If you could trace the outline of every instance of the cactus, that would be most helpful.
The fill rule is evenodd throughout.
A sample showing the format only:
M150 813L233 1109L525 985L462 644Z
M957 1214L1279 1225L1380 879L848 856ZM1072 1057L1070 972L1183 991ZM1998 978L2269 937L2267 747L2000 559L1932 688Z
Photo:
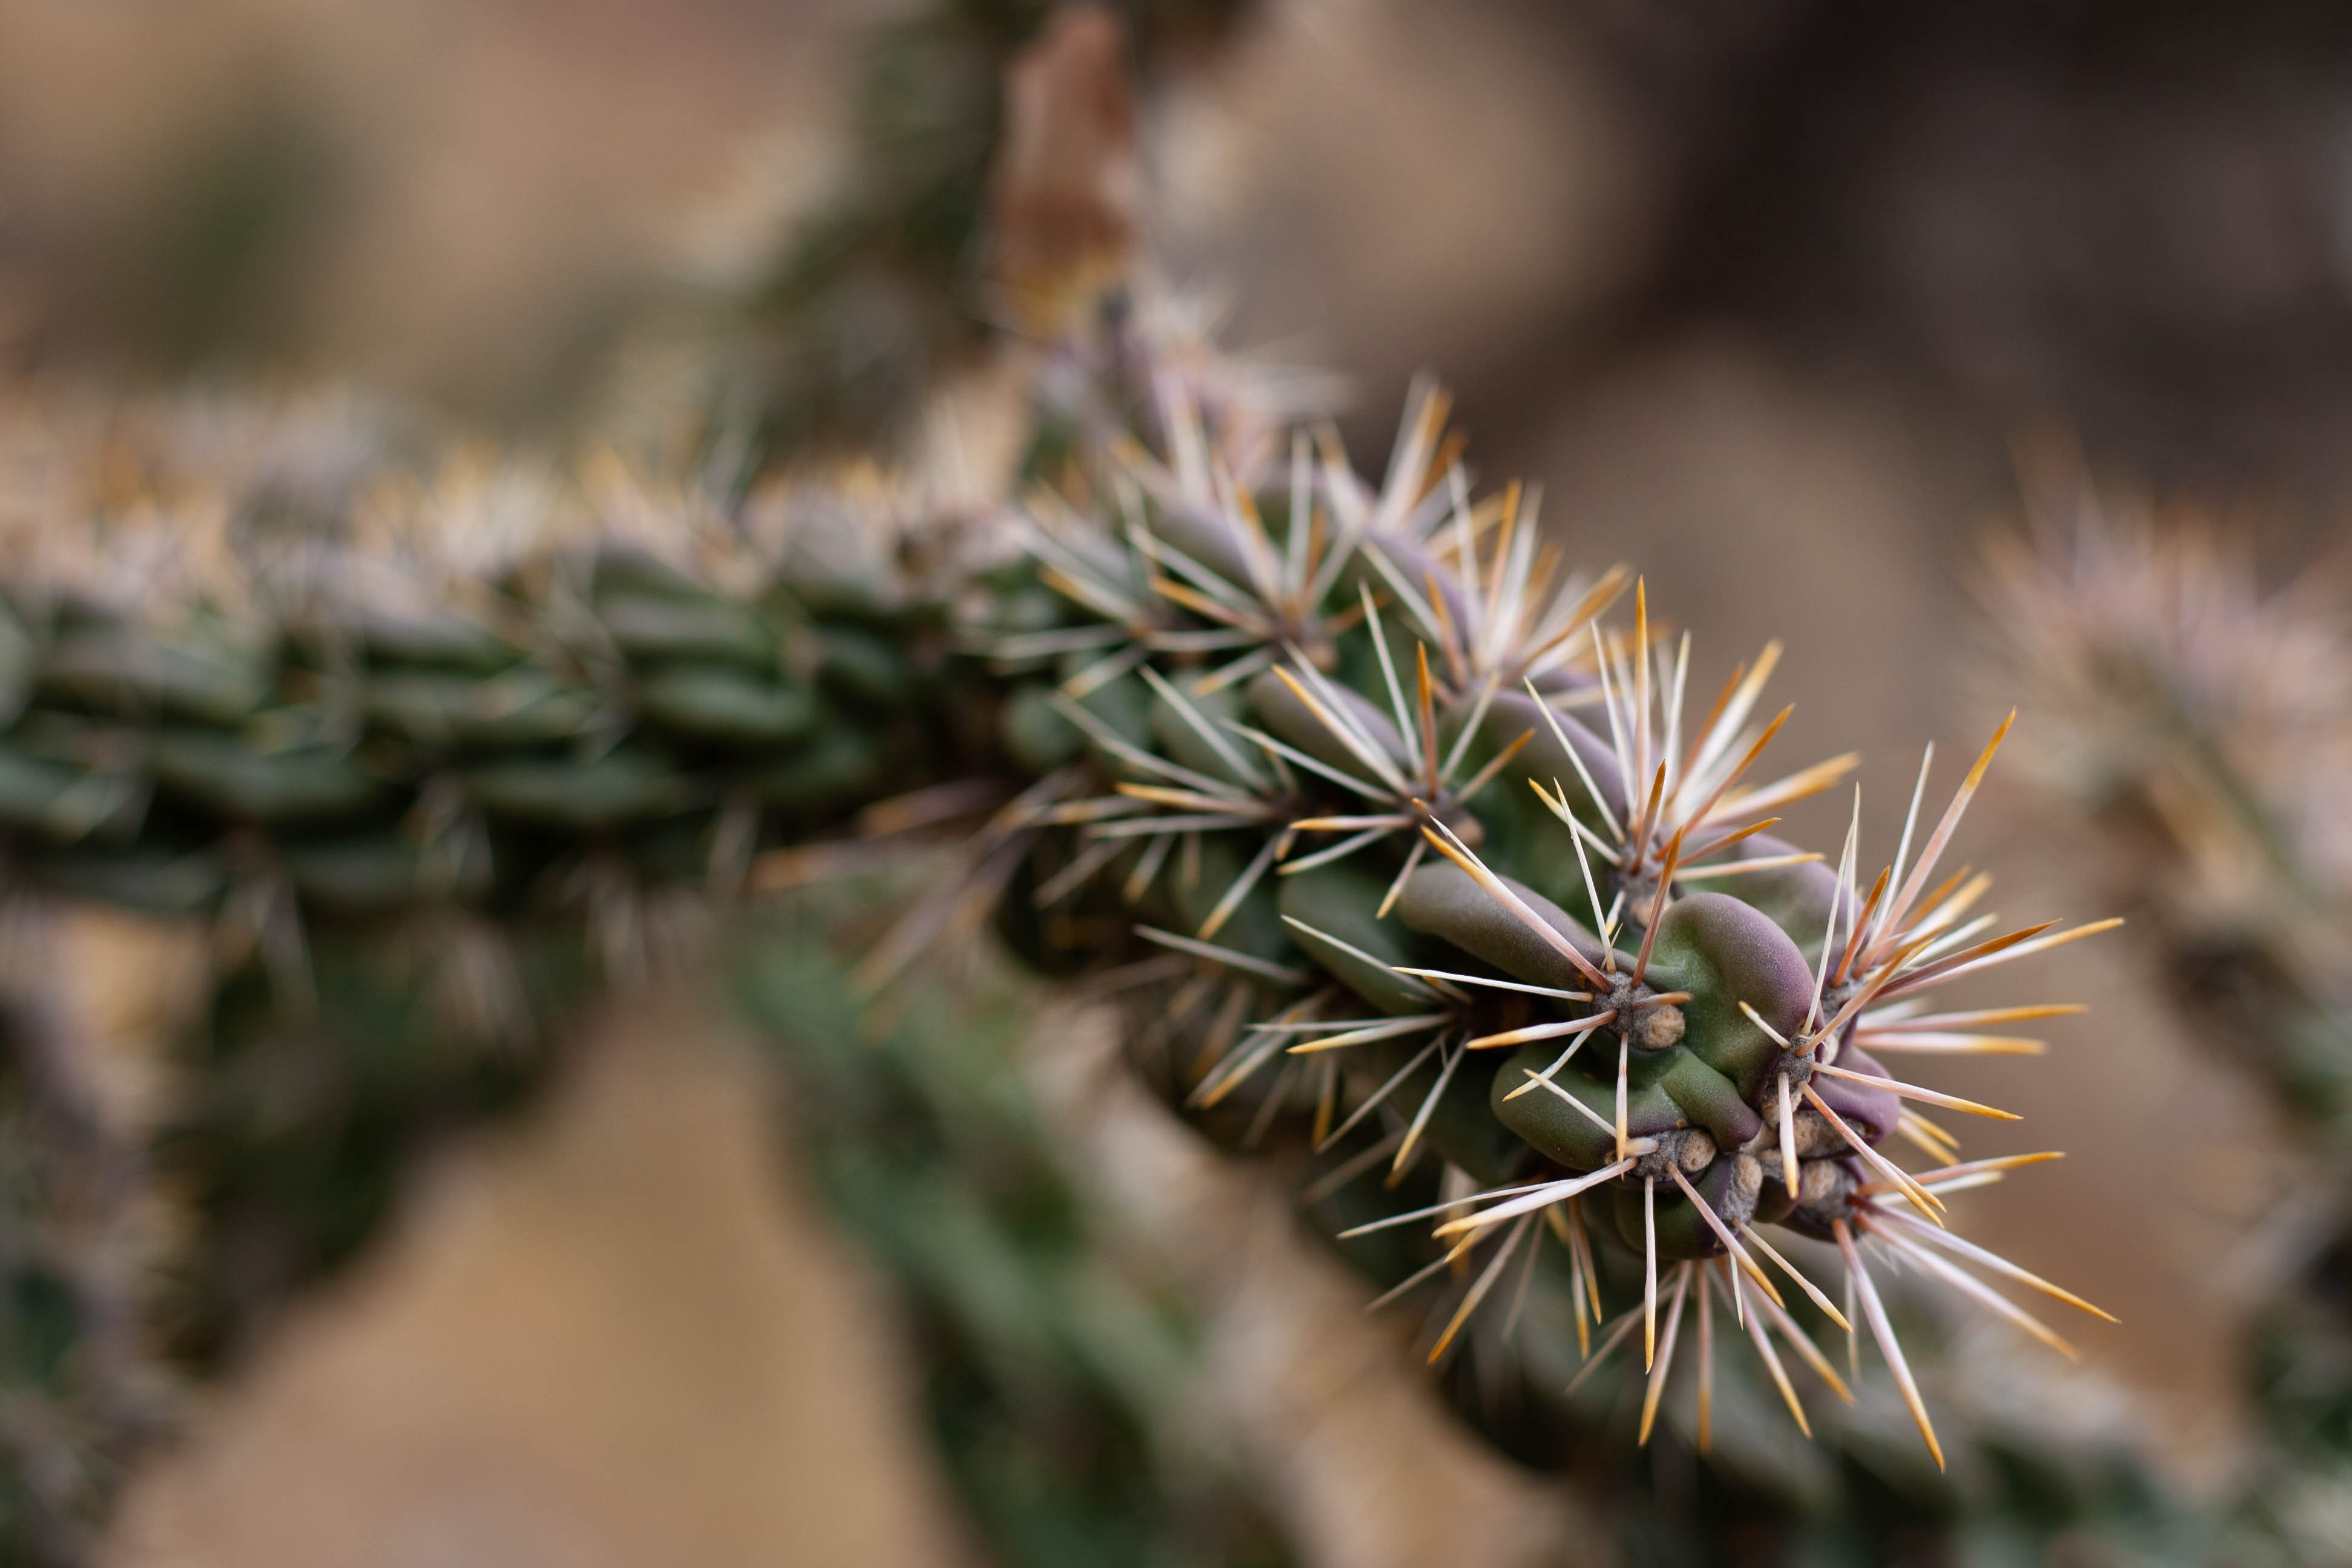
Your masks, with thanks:
M2340 597L2315 574L2275 593L2261 587L2252 550L2194 514L2160 514L2101 495L2071 456L2041 452L2026 470L2029 531L1994 541L1984 595L1996 636L1979 673L2025 699L2038 721L2024 774L2035 803L2061 830L2091 845L2146 933L2136 956L2201 1042L2269 1095L2282 1132L2306 1172L2303 1200L2278 1205L2263 1240L2232 1266L2255 1309L2246 1358L2259 1445L2247 1468L2258 1479L2231 1514L2232 1555L2246 1562L2328 1563L2343 1553L2340 1500L2352 1468L2343 1364L2352 1340L2339 1279L2348 1237L2339 1201L2352 1144L2352 986L2339 764L2352 741L2352 658Z
M1391 1101L1405 1114L1392 1168L1430 1152L1494 1189L1448 1204L1446 1255L1509 1257L1555 1204L1569 1235L1612 1230L1645 1252L1643 1344L1653 1360L1664 1293L1780 1320L1785 1284L1818 1296L1754 1227L1778 1222L1840 1246L1864 1318L1906 1382L1855 1243L1863 1237L1942 1277L1948 1253L2071 1298L1948 1240L1933 1187L2017 1163L1950 1165L1950 1136L1897 1101L1989 1110L1885 1076L1870 1051L2018 1049L1989 1026L2038 1011L1908 1016L1926 987L2103 928L1984 933L1981 878L1931 883L2000 734L1915 853L1909 837L1866 894L1852 835L1837 870L1763 836L1777 805L1832 785L1851 758L1756 786L1747 777L1780 721L1751 725L1773 651L1729 679L1705 721L1685 728L1692 641L1654 638L1640 584L1631 629L1599 624L1625 574L1563 575L1512 491L1473 503L1460 468L1440 468L1443 399L1423 394L1377 490L1302 435L1270 473L1217 438L1189 386L1162 374L1158 456L1121 434L1078 450L1056 477L1127 498L1081 513L1038 502L1026 558L856 585L802 574L803 494L753 498L659 554L611 526L652 492L607 479L585 523L551 501L443 602L380 592L380 556L331 538L240 593L257 616L208 598L163 618L108 605L100 584L24 583L5 604L17 713L0 740L0 804L22 875L63 890L204 913L254 950L286 1006L306 1005L314 930L401 927L569 916L612 972L642 963L683 889L724 899L761 881L773 854L864 809L884 821L986 801L1000 806L953 905L1050 861L1038 902L1083 893L1099 871L1138 909L1133 935L1227 981L1235 1054L1199 1096L1212 1102L1276 1060L1313 1076L1354 1127ZM1878 1148L1900 1130L1959 1174L1906 1174Z
M1265 1516L1267 1501L1228 1454L1213 1454L1184 1417L1202 1328L1183 1299L1090 1233L1105 1217L1063 1164L1015 1071L1032 1017L1003 969L975 984L922 984L895 1023L880 1031L827 936L880 914L870 898L824 887L764 907L727 942L727 983L755 1037L771 1043L790 1089L782 1108L819 1192L846 1233L885 1267L901 1296L922 1361L922 1406L966 1515L996 1560L1019 1563L1272 1563L1292 1561Z
M1381 479L1360 479L1330 428L1297 419L1299 382L1219 354L1148 280L1090 276L1045 339L1008 353L1029 399L1019 495L951 502L952 488L877 469L782 470L753 483L597 456L565 477L461 454L422 462L377 448L297 486L268 461L156 460L131 501L79 478L118 468L61 435L0 533L0 827L21 885L202 920L224 971L191 1101L162 1143L195 1184L197 1304L179 1318L184 1361L231 1358L288 1295L365 1242L402 1164L436 1132L515 1104L548 1066L554 1019L586 993L690 952L735 903L966 828L948 875L868 953L858 983L890 1006L908 969L989 923L1039 968L1118 988L1135 1015L1136 1064L1220 1139L1299 1142L1326 1161L1308 1204L1396 1299L1433 1296L1427 1354L1490 1372L1513 1356L1580 1422L1624 1363L1640 1381L1634 1443L1685 1424L1669 1383L1688 1384L1693 1444L1737 1447L1747 1480L1818 1474L1787 1453L1821 1425L1846 1458L1885 1449L1801 1394L1801 1379L1853 1402L1867 1336L1937 1471L1948 1457L1881 1281L1896 1267L2063 1351L2065 1343L1997 1286L2096 1308L1951 1233L1943 1198L2052 1155L1963 1162L1953 1133L1908 1105L2004 1114L1889 1075L1881 1057L2035 1049L2003 1029L2061 1005L1924 1013L1928 988L2105 929L1994 928L1980 878L1939 873L2006 723L1931 824L1924 763L1900 843L1871 881L1855 817L1835 864L1769 836L1780 805L1837 786L1853 758L1752 778L1785 714L1758 721L1777 648L1734 670L1703 714L1689 698L1697 638L1664 636L1630 570L1576 574L1545 543L1525 491L1476 494L1434 387L1417 389ZM1747 1342L1753 1367L1717 1366L1717 1333ZM1844 1374L1813 1340L1822 1323L1848 1336ZM2089 1486L2056 1515L2099 1518L2106 1500Z
M1990 1180L2045 1155L1959 1163L1951 1134L1901 1102L1998 1116L2004 1113L1889 1077L1871 1053L2033 1050L1996 1027L2063 1007L1920 1014L1927 987L2107 928L1990 930L1967 917L1986 879L1934 877L2001 737L1998 731L1916 851L1925 767L1902 847L1865 893L1852 834L1836 870L1764 835L1779 805L1831 786L1853 763L1844 757L1759 785L1748 774L1782 719L1750 724L1774 651L1732 676L1703 722L1685 727L1692 641L1654 638L1640 583L1631 628L1606 632L1597 618L1625 577L1563 574L1512 491L1474 503L1460 468L1439 467L1443 399L1421 395L1377 491L1350 475L1326 437L1253 483L1179 392L1161 400L1167 460L1121 448L1122 526L1083 533L1055 509L1035 523L1039 579L1066 596L1066 626L998 642L1000 662L1071 665L1040 700L1067 723L1063 752L1089 758L1112 787L1034 808L1065 839L1035 896L1052 904L1098 873L1137 910L1136 934L1223 989L1189 1070L1193 1102L1211 1108L1263 1076L1270 1106L1306 1085L1325 1146L1386 1112L1392 1178L1426 1155L1476 1184L1361 1228L1428 1221L1437 1274L1477 1265L1435 1354L1548 1226L1562 1244L1589 1319L1601 1311L1589 1249L1599 1235L1642 1256L1642 1300L1603 1335L1603 1355L1637 1331L1651 1384L1639 1436L1647 1439L1686 1308L1705 1326L1718 1297L1764 1360L1800 1427L1807 1419L1770 1335L1825 1370L1787 1308L1792 1294L1883 1350L1931 1455L1942 1452L1859 1247L1864 1242L2062 1347L2063 1342L1952 1258L2095 1312L2077 1298L1948 1234L1936 1187ZM1838 1247L1853 1311L1843 1311L1762 1235L1774 1224ZM1880 1151L1899 1131L1941 1168L1915 1176Z

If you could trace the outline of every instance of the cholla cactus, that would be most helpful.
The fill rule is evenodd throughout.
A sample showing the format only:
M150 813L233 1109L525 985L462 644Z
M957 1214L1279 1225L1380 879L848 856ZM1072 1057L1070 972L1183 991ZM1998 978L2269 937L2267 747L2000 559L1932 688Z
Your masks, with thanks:
M2352 648L2340 596L2324 574L2266 593L2249 549L2194 513L2162 516L2098 496L2074 465L2051 463L2028 470L2029 533L1996 542L1986 598L2000 637L1984 674L2021 696L2037 719L2026 777L2067 835L2090 844L2121 895L2145 913L2142 959L2205 1041L2268 1089L2308 1169L2295 1199L2278 1205L2233 1271L2257 1310L2252 1391L2268 1445L2253 1465L2263 1483L2242 1500L2235 1554L2249 1561L2336 1562L2345 1553L2347 1352L2352 1337L2341 1303L2340 1261L2347 1252L2344 1167L2352 1131L2352 925L2347 925L2347 822L2339 777L2352 741Z
M1944 865L2005 724L1931 824L1924 764L1899 845L1873 880L1854 826L1835 864L1769 836L1781 805L1838 784L1850 756L1761 782L1769 647L1697 708L1697 638L1663 637L1630 570L1574 571L1544 542L1528 493L1476 494L1434 388L1417 391L1380 482L1359 477L1330 429L1298 418L1314 384L1217 354L1190 313L1087 253L1077 308L1036 311L1064 335L1009 354L1024 396L1021 491L858 468L756 483L600 456L568 471L368 437L287 486L267 442L236 461L122 462L119 426L41 426L0 521L0 824L26 883L201 917L231 978L221 995L223 1093L196 1120L217 1166L277 1153L335 1119L269 1116L237 1100L278 1047L381 1033L423 1067L375 1096L380 1147L405 1150L412 1125L509 1100L517 1077L475 1070L578 989L583 956L620 981L686 948L736 899L866 862L880 841L976 821L959 868L878 945L861 974L870 991L990 920L1051 969L1112 968L1151 1013L1137 1054L1212 1123L1241 1107L1246 1141L1290 1125L1339 1159L1315 1192L1354 1214L1347 1231L1412 1253L1396 1292L1443 1288L1431 1360L1485 1331L1518 1329L1536 1279L1566 1276L1549 1358L1599 1370L1638 1342L1646 1444L1677 1367L1695 1384L1698 1446L1712 1440L1718 1315L1747 1340L1800 1436L1812 1426L1791 1360L1849 1399L1866 1330L1937 1467L1945 1456L1878 1282L1900 1267L2064 1350L2000 1284L2087 1303L1951 1233L1944 1197L2051 1155L1962 1162L1952 1132L1905 1104L2003 1114L1889 1074L1879 1057L2034 1049L2005 1029L2058 1005L1925 1012L1929 988L2103 929L1995 928L1979 879ZM323 1253L357 1245L387 1185L377 1155L364 1202L296 1226ZM434 1012L392 1008L364 980L389 960L428 980ZM1849 1336L1846 1375L1812 1340L1820 1322ZM1833 1247L1826 1285L1790 1236ZM295 1163L305 1173L346 1168L332 1147Z
M1932 827L1922 820L1925 766L1894 861L1865 889L1853 833L1836 868L1765 836L1779 805L1833 785L1851 757L1759 784L1749 775L1780 720L1752 721L1776 649L1735 672L1701 720L1685 718L1694 640L1655 638L1640 584L1630 628L1599 622L1626 575L1565 573L1511 491L1475 503L1461 468L1442 463L1443 400L1422 395L1378 490L1353 477L1327 434L1254 473L1219 450L1213 430L1180 395L1162 399L1165 460L1121 448L1094 480L1114 521L1087 529L1062 496L1035 518L1039 580L1065 595L1061 626L1009 634L993 647L1003 663L1062 658L1059 685L1031 689L1067 726L1046 760L1079 759L1112 786L1037 809L1069 838L1035 896L1052 905L1098 873L1136 912L1137 934L1195 971L1171 1008L1206 1007L1190 1099L1210 1106L1269 1076L1264 1115L1298 1087L1327 1147L1381 1115L1391 1178L1428 1157L1460 1173L1435 1205L1368 1222L1359 1231L1426 1222L1436 1243L1427 1279L1475 1266L1433 1358L1549 1229L1566 1251L1584 1334L1604 1310L1591 1247L1605 1237L1642 1257L1642 1296L1601 1338L1602 1357L1637 1332L1650 1384L1640 1436L1646 1442L1688 1310L1706 1351L1717 1300L1754 1344L1801 1427L1807 1421L1773 1337L1846 1391L1788 1310L1787 1286L1850 1333L1868 1326L1939 1463L1940 1448L1864 1258L1866 1247L2064 1346L1963 1264L2089 1310L2087 1303L1948 1233L1938 1190L1978 1184L2049 1154L1959 1163L1952 1134L1902 1101L1997 1117L2002 1112L1890 1077L1871 1054L2034 1050L2003 1027L2063 1006L1923 1013L1927 988L2107 927L1995 929L1971 913L1987 879L1937 874L2001 736L1997 732ZM1763 1234L1769 1224L1833 1243L1844 1264L1844 1311ZM1913 1174L1880 1148L1901 1133L1933 1163Z
M1575 574L1545 548L1517 489L1477 501L1444 439L1442 398L1422 395L1377 489L1355 478L1328 431L1268 442L1277 424L1235 393L1204 414L1193 377L1161 366L1134 312L1094 360L1158 395L1140 431L1048 405L1022 557L990 519L885 485L789 486L730 500L603 465L574 485L509 468L461 468L430 486L363 490L339 530L276 542L255 509L211 500L207 571L179 595L131 596L121 572L162 530L134 509L93 519L21 510L19 540L101 539L80 558L20 573L6 605L20 707L0 742L0 812L15 828L20 873L73 891L208 912L226 944L255 952L288 1006L309 1005L312 937L327 926L437 942L478 1022L525 1010L499 995L501 927L570 921L623 977L719 900L806 863L796 843L862 809L884 827L991 807L973 874L911 930L970 920L1029 866L1032 900L1137 906L1095 931L1097 945L1156 944L1219 995L1196 1099L1213 1103L1279 1062L1266 1116L1300 1083L1328 1142L1388 1118L1392 1173L1429 1157L1465 1174L1426 1218L1445 1265L1480 1263L1455 1324L1551 1229L1592 1315L1602 1311L1595 1243L1622 1242L1643 1258L1642 1300L1601 1336L1602 1355L1639 1331L1653 1415L1689 1312L1704 1350L1720 1298L1804 1422L1772 1337L1825 1373L1788 1292L1883 1348L1932 1452L1937 1441L1864 1258L1867 1247L2055 1339L1963 1266L2074 1300L1947 1232L1938 1191L1998 1178L2024 1159L1956 1163L1951 1134L1900 1102L2000 1113L1888 1076L1872 1053L2021 1049L1994 1027L2051 1008L1919 1015L1927 986L2100 929L1990 931L1980 879L1934 879L1993 747L1920 840L1926 769L1893 863L1865 889L1852 834L1836 868L1765 836L1779 805L1832 785L1852 759L1749 782L1778 721L1753 722L1773 650L1735 673L1702 719L1685 718L1694 640L1656 638L1638 584L1631 626L1601 624L1626 574ZM1763 1234L1776 1223L1838 1247L1852 1309L1843 1310ZM860 581L807 564L848 514L886 542ZM1906 1173L1880 1146L1903 1133L1937 1168ZM871 981L922 950L904 937L877 956Z

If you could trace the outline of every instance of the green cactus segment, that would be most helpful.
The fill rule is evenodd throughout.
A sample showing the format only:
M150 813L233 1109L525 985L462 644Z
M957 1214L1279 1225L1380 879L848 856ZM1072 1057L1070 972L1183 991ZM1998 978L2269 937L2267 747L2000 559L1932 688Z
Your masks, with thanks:
M1248 685L1249 700L1267 732L1338 773L1376 787L1380 783L1356 751L1343 742L1299 692L1291 680L1271 670L1256 675ZM1330 689L1341 706L1339 717L1360 729L1392 765L1403 766L1411 755L1392 720L1370 700L1344 686Z
M1650 1227L1654 1224L1660 1259L1696 1260L1722 1255L1724 1248L1715 1231L1678 1186L1659 1179L1646 1194L1639 1185L1621 1184L1610 1193L1610 1217L1620 1243L1633 1249L1643 1249ZM1718 1215L1746 1213L1758 1194L1752 1183L1761 1171L1753 1157L1720 1157L1690 1180L1700 1199Z
M1731 1086L1734 1098L1756 1102L1769 1087L1765 1071L1782 1053L1782 1047L1740 1009L1743 1002L1787 1039L1801 1035L1813 994L1814 975L1796 946L1779 927L1749 905L1726 894L1697 891L1670 903L1658 921L1647 978L1654 990L1689 992L1691 1000L1680 1005L1686 1025L1682 1047Z
M1489 1056L1473 1055L1460 1062L1431 1110L1423 1132L1431 1146L1446 1163L1486 1187L1525 1179L1525 1168L1533 1163L1531 1145L1492 1114L1493 1084L1500 1079L1499 1065ZM1443 1069L1433 1063L1422 1066L1401 1088L1397 1095L1409 1105L1420 1106L1435 1089Z
M101 894L151 871L159 880L142 906L201 907L245 886L283 879L305 919L539 897L583 835L652 883L707 878L723 840L737 856L802 837L879 797L1002 766L983 722L1004 700L1000 688L948 651L946 611L932 604L823 618L781 578L745 598L721 595L638 555L590 550L585 559L478 586L478 623L455 615L331 626L307 613L271 628L233 628L205 612L156 625L20 593L0 616L25 701L0 738L0 820L25 840L19 866L71 889Z
M1580 820L1598 832L1606 822L1624 823L1626 816L1615 754L1570 713L1552 712L1549 720L1535 700L1521 691L1499 691L1492 698L1472 752L1473 763L1482 765L1525 733L1532 737L1477 800L1475 807L1498 861L1558 902L1580 905L1585 897L1580 862L1570 833L1528 785L1559 792ZM1606 873L1606 865L1595 865L1595 873Z
M1147 710L1150 733L1165 755L1189 770L1241 788L1261 784L1263 772L1245 771L1247 745L1226 728L1243 714L1244 707L1238 694L1227 689L1171 700L1167 690L1154 690Z
M1559 1047L1530 1046L1514 1054L1494 1079L1491 1102L1494 1117L1549 1159L1577 1172L1606 1167L1617 1159L1614 1139L1616 1038L1612 1034L1606 1045L1586 1044L1595 1057L1606 1055L1609 1075L1605 1081L1570 1068L1549 1079L1553 1088L1504 1099L1510 1091L1524 1089L1531 1075L1540 1074L1560 1054ZM1628 1052L1627 1128L1629 1138L1653 1137L1691 1124L1691 1118L1674 1096L1667 1078L1672 1067L1671 1053L1636 1057Z
M1409 927L1442 939L1455 948L1519 981L1562 990L1588 991L1590 979L1574 963L1527 926L1460 868L1442 862L1422 867L1408 879L1396 912ZM1597 967L1605 955L1596 938L1543 895L1507 877L1502 880L1539 917Z
M1738 1008L1750 994L1761 1000L1760 1013L1790 1034L1800 1029L1812 982L1793 945L1762 916L1724 895L1695 894L1670 906L1662 919L1645 980L1649 993L1687 991L1682 1036L1671 1045L1626 1049L1627 1132L1637 1139L1690 1126L1704 1127L1722 1149L1738 1149L1764 1127L1758 1110L1766 1069L1780 1048ZM1517 1094L1563 1049L1551 1043L1522 1048L1495 1078L1494 1114L1549 1158L1575 1170L1595 1170L1617 1158L1614 1138L1618 1029L1612 1025L1570 1069L1549 1077L1551 1089ZM1591 979L1458 868L1444 864L1419 868L1408 881L1398 909L1406 923L1522 982L1591 994ZM1597 941L1542 895L1505 879L1522 902L1597 967L1605 958ZM1560 1002L1561 1017L1592 1015L1609 1004L1599 997L1591 1003ZM1618 954L1609 961L1628 971L1633 960Z
M1770 918L1801 948L1817 956L1833 907L1839 909L1842 927L1857 910L1858 901L1850 892L1841 901L1835 871L1818 860L1744 874L1739 879L1738 900ZM1769 835L1758 833L1718 859L1737 858L1778 858L1796 854L1796 846Z
M1397 1017L1445 1010L1444 997L1430 985L1397 972L1405 967L1441 967L1448 955L1441 944L1423 941L1394 920L1381 921L1373 917L1385 890L1383 881L1344 863L1280 878L1279 910L1296 942L1324 972L1376 1009Z
M638 712L652 724L696 738L746 746L785 744L803 740L816 731L824 714L815 693L718 668L690 667L663 671L642 680L635 693Z

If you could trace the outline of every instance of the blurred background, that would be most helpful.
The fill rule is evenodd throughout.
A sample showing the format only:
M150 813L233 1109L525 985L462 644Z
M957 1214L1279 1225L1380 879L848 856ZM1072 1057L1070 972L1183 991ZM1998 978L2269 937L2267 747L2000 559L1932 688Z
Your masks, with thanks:
M1891 843L1923 744L1965 758L2010 703L1985 542L2019 527L2021 450L2203 515L2264 591L2336 583L2352 468L2352 12L2314 1L1991 0L1961 8L1803 0L1173 0L1129 7L1142 227L1163 271L1225 298L1233 341L1343 374L1350 448L1375 464L1415 371L1454 386L1478 473L1540 482L1545 523L1594 566L1626 558L1721 662L1782 637L1791 756L1862 750L1866 843ZM343 397L379 424L562 448L593 436L656 440L679 404L747 399L778 444L827 449L899 442L924 393L985 357L982 216L1010 61L1052 7L1007 0L0 0L0 361L19 385L99 398L176 387ZM108 1551L120 1563L399 1564L956 1561L975 1552L912 1415L919 1376L890 1333L875 1267L786 1183L748 1068L656 1013L601 1024L670 1044L598 1051L517 1130L457 1142L404 1196L396 1237L312 1301L210 1402L191 1437L133 1488ZM2074 1156L2037 1181L1971 1200L1982 1238L2109 1305L2124 1325L2084 1336L2092 1376L2133 1396L2182 1486L2217 1494L2245 1479L2248 1334L2271 1219L2309 1178L2261 1076L2207 1048L2212 1020L2154 981L2144 946L2069 948L2054 990L2092 1003L2040 1063L1990 1061L1937 1081L2026 1113L1970 1152L2063 1145ZM2021 918L2138 910L2146 868L2029 791L2000 784L1973 841ZM1515 1471L1480 1458L1458 1482L1486 1514L1551 1529ZM1816 803L1799 837L1834 839L1843 801Z

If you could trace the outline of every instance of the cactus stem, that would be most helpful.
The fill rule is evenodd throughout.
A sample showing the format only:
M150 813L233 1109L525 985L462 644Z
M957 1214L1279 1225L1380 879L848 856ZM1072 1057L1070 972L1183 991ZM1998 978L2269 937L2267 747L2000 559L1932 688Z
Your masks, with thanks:
M1539 1087L1549 1091L1591 1121L1603 1131L1616 1133L1619 1130L1593 1110L1580 1099L1562 1089L1548 1075L1522 1068L1529 1081L1507 1098L1512 1098ZM1625 1153L1638 1155L1654 1146L1654 1141L1646 1138L1635 1138L1622 1143L1621 1147ZM1559 1065L1574 1053L1578 1042L1572 1042L1568 1051L1563 1053Z
M1423 837L1499 902L1529 931L1550 946L1602 991L1614 991L1611 978L1590 962L1573 943L1536 913L1512 889L1492 872L1447 825L1441 821L1423 824Z

